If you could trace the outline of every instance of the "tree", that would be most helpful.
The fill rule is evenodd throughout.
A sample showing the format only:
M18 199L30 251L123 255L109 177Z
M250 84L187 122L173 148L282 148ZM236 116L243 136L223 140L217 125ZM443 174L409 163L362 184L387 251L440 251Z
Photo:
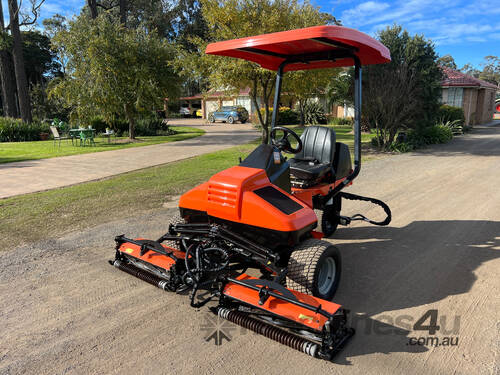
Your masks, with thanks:
M26 122L31 122L32 118L28 82L26 76L23 52L23 44L20 29L21 26L26 26L35 24L39 15L40 8L45 0L30 0L31 10L31 14L24 14L20 22L20 10L17 0L7 0L8 5L10 25L5 26L3 19L3 9L0 7L2 11L1 20L2 21L3 49L9 49L10 45L7 41L9 37L6 31L10 30L11 47L12 60L5 59L6 54L0 59L2 78L5 73L11 70L10 66L13 61L19 108L21 118ZM10 106L12 91L12 87L10 93L5 87L1 90L5 97L5 103Z
M305 125L305 107L311 97L323 94L330 81L338 74L339 69L318 69L320 70L300 71L286 73L286 79L284 80L283 91L294 97L297 101L297 105L299 110L300 120L301 125Z
M496 85L500 88L500 58L496 56L489 55L484 58L484 62L480 64L483 68L483 70L480 70L468 63L459 70L465 74L466 74L489 82Z
M500 57L490 55L485 57L485 61L482 65L484 70L479 74L479 78L494 84L500 88Z
M481 71L472 66L472 64L468 63L466 64L459 70L463 73L472 76L478 79L481 72Z
M301 2L297 0L201 0L201 8L207 27L206 40L200 37L190 38L191 43L197 46L195 53L183 49L177 65L186 77L206 77L213 89L225 89L229 92L234 92L247 87L251 88L250 95L253 105L257 108L264 107L264 114L257 110L258 121L262 129L262 142L268 142L268 128L270 120L269 102L273 91L275 73L261 68L257 65L247 61L216 56L207 56L203 53L208 42L232 39L329 23L335 21L333 16L321 12L307 1Z
M391 52L391 62L387 64L371 65L364 68L363 81L363 113L371 124L375 125L378 135L379 147L384 148L389 147L399 130L410 128L419 128L432 125L436 119L440 96L440 84L442 77L442 73L437 62L437 56L432 43L417 35L412 37L400 26L394 26L378 32L378 38Z
M87 6L90 12L91 19L96 19L98 16L98 8L100 8L107 12L118 8L119 13L118 13L120 21L123 25L126 25L127 19L127 0L100 0L102 1L94 0L87 0Z
M56 48L64 44L68 55L68 69L66 77L51 89L50 94L64 97L69 105L74 109L72 115L84 121L88 120L97 115L102 115L107 121L111 121L117 116L128 119L129 127L129 138L135 138L135 121L141 111L153 110L161 106L164 96L175 97L177 93L178 80L169 64L173 57L175 51L166 41L142 29L128 29L101 13L95 20L88 20L84 15L69 23L69 31L54 36L53 41Z
M31 108L28 84L26 76L23 54L22 47L22 39L19 24L19 10L17 0L8 0L10 20L10 28L13 42L12 51L12 57L13 57L17 91L18 97L20 114L23 121L28 123L32 122Z
M67 21L65 17L59 14L54 14L51 18L47 18L42 21L44 28L44 33L50 40L57 34L61 35L67 32L68 28ZM60 67L63 76L66 72L66 68L68 57L66 51L65 45L60 45L56 48L55 46L51 44L51 48L54 52L58 63Z
M11 51L11 42L10 37L8 34L4 19L2 3L0 0L0 30L1 34L0 57L0 72L3 112L5 116L16 118L18 115L16 97L16 86L13 65Z
M447 54L438 59L437 61L439 65L443 66L456 70L457 68L457 66L454 59L451 55Z
M353 105L354 93L353 89L354 81L353 77L354 71L351 67L334 76L329 82L327 86L326 93L329 103L329 105Z
M51 49L51 43L48 37L38 31L27 31L22 32L23 46L23 57L25 64L25 68L27 80L30 87L34 85L43 83L48 79L61 74L60 69L60 65L56 59L56 55Z

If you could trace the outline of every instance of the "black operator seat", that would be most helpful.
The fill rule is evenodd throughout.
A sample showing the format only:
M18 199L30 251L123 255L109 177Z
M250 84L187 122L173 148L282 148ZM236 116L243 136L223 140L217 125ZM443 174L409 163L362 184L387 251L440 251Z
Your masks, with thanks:
M335 173L333 163L334 162L336 147L336 136L334 130L328 127L316 126L311 126L306 128L301 137L303 144L302 150L289 160L291 175L300 180L317 180L328 174L330 171L333 176Z

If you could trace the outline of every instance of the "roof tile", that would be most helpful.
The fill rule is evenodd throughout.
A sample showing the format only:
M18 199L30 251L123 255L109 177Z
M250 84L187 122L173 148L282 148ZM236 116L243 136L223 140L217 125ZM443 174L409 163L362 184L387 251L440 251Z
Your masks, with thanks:
M441 86L448 87L448 86L471 87L477 87L490 88L497 89L497 86L491 83L485 81L465 74L459 71L452 69L448 67L441 66L443 73L444 77L441 83Z

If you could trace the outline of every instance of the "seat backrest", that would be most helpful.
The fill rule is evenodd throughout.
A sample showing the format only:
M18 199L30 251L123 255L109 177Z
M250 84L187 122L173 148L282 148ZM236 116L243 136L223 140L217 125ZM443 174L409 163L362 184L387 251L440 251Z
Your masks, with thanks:
M59 138L59 134L57 128L54 126L50 126L50 129L54 137L55 138Z
M316 126L308 126L301 136L303 147L300 153L296 154L294 157L295 159L310 160L312 159L317 160L321 163L333 163L335 153L336 141L336 136L334 130L328 127Z

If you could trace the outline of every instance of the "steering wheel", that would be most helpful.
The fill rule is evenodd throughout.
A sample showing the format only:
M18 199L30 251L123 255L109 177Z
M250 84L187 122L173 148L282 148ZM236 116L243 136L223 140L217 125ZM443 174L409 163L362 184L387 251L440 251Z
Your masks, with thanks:
M295 132L288 128L284 127L275 127L270 131L270 136L272 144L277 147L281 151L282 151L294 154L298 153L302 150L303 144L300 138ZM288 138L291 135L297 142L297 146L293 149ZM275 139L276 132L280 130L284 132L283 136L279 139Z

